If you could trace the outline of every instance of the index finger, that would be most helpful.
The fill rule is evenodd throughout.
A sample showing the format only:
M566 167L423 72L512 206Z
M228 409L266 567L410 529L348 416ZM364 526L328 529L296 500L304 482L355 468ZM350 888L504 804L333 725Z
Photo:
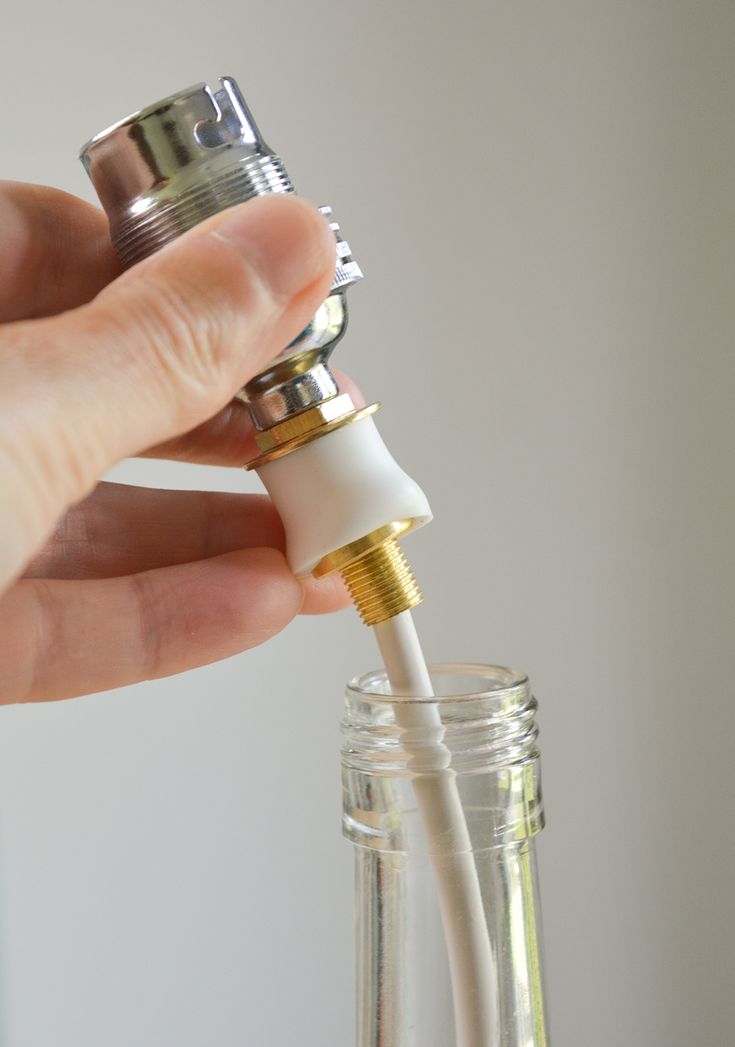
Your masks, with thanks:
M101 210L66 192L48 187L0 180L0 322L38 318L54 315L86 303L121 272L121 267L110 241L107 219Z

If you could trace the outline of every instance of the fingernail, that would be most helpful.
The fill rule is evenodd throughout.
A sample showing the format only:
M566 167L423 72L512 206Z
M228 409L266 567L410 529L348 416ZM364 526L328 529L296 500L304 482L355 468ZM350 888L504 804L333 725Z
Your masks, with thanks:
M229 242L244 256L276 297L287 299L292 298L335 265L336 247L334 237L322 215L311 204L291 196L271 196L258 198L234 208L213 231L214 235Z

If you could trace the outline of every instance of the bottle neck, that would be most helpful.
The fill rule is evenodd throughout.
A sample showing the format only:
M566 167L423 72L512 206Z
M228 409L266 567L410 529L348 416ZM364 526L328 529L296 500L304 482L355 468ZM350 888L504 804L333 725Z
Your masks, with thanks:
M431 669L439 727L412 726L411 710L427 700L391 696L384 671L366 675L348 686L343 724L344 833L353 843L382 850L427 849L426 842L417 825L413 781L430 773L454 774L463 800L473 851L528 839L540 831L544 823L535 714L537 705L525 676L513 670L481 665L438 665Z
M493 961L483 975L483 995L494 1000L495 1023L490 1042L471 1047L548 1047L543 987L541 929L534 838L543 825L535 703L525 675L489 666L445 665L431 668L437 717L411 715L419 700L390 696L384 672L367 675L348 687L343 725L344 834L355 843L356 897L357 1047L424 1047L431 1042L447 1047L467 1047L454 1020L452 974L447 952L446 917L437 883L447 870L452 878L472 867L480 892L479 922L486 932ZM436 785L449 777L460 798L470 840L470 851L428 839L420 812L422 794L428 790L433 802L447 793Z

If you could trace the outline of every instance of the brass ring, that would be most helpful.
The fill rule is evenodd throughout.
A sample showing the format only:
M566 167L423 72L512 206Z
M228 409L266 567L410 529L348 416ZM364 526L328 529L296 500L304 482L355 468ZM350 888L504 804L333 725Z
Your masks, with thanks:
M306 433L296 436L283 444L279 445L243 465L246 470L257 469L268 463L296 450L316 439L327 434L332 431L367 417L377 411L380 407L380 403L376 402L325 423Z
M311 572L313 576L319 578L335 571L341 570L348 564L390 540L394 540L419 526L421 521L419 518L406 518L383 525L366 535L328 554L318 562Z

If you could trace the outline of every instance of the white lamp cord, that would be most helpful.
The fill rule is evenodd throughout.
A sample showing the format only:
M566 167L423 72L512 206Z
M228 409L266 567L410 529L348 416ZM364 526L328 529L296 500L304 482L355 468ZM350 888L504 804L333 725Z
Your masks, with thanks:
M430 701L433 688L410 611L405 611L373 627L393 694L418 697L426 701L394 704L396 721L403 728L422 728L422 738L413 751L414 772L413 785L435 876L442 921L448 954L454 1004L457 1047L495 1047L498 1043L498 1018L496 966L492 952L476 866L449 750L443 742L443 729L437 704ZM411 752L410 734L403 744Z

